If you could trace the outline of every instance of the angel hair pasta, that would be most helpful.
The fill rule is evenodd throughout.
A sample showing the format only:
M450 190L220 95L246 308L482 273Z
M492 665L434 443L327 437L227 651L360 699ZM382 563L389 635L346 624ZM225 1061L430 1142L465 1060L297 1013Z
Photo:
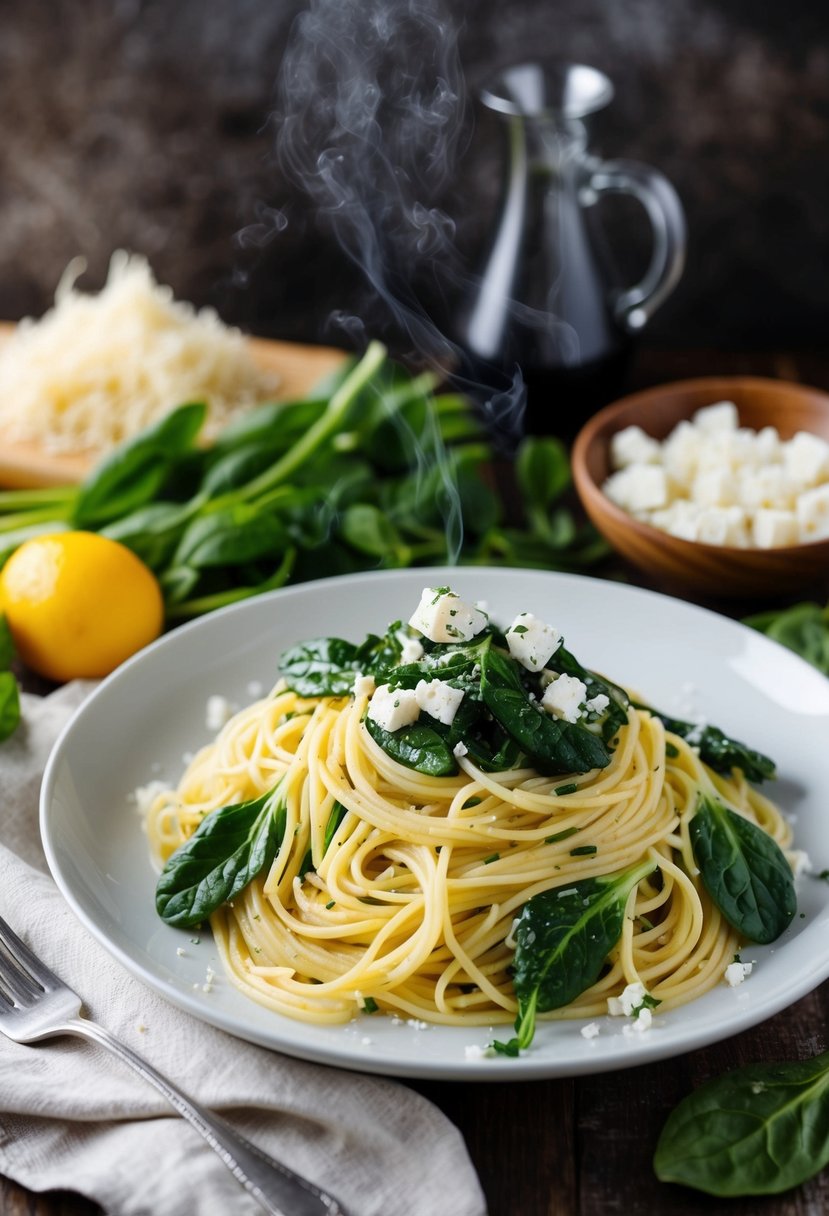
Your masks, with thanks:
M410 621L357 644L333 637L296 645L281 656L279 681L270 695L237 713L193 760L176 788L158 793L148 817L149 838L163 869L157 889L158 914L172 926L189 926L209 917L223 964L242 992L283 1015L318 1023L345 1023L361 1010L378 1010L443 1024L515 1023L515 1037L493 1046L512 1055L531 1044L537 1016L584 1018L620 1008L634 1013L683 1005L721 981L742 941L774 941L795 913L789 824L756 785L774 774L774 762L717 730L668 718L578 662L555 629L525 611L503 632L447 588L427 588Z

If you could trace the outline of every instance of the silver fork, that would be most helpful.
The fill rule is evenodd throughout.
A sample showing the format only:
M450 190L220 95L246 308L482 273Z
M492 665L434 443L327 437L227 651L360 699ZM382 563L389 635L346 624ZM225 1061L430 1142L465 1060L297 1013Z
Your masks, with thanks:
M31 1044L62 1035L77 1035L106 1047L155 1087L207 1142L237 1179L271 1216L349 1216L344 1207L334 1198L268 1155L235 1132L227 1122L192 1100L147 1062L100 1025L81 1016L82 1002L75 992L56 976L0 918L0 1031L16 1043Z

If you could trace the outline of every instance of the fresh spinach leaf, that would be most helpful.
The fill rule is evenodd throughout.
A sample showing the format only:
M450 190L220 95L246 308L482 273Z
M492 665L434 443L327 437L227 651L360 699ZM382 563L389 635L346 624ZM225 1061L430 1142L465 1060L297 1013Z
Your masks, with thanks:
M805 1182L829 1164L829 1051L805 1061L743 1067L709 1081L680 1102L668 1118L659 1139L654 1158L654 1170L661 1181L679 1183L718 1197L776 1194Z
M110 522L150 502L164 483L175 460L191 448L204 422L206 407L202 404L187 404L178 407L160 421L142 431L136 438L121 445L109 456L100 462L81 488L73 508L72 521L75 528L94 528Z
M628 899L635 886L656 868L656 863L648 859L624 871L607 876L580 880L562 889L553 889L532 897L523 907L515 932L514 985L519 1007L515 1023L516 1037L505 1044L492 1044L501 1054L516 1055L531 1044L535 1030L536 1014L568 1005L597 980L609 954L620 938Z
M608 766L610 755L601 739L583 726L553 718L531 700L523 685L517 663L490 647L481 656L481 691L484 704L505 730L528 756L541 773L581 773Z
M758 783L775 776L776 766L772 759L740 742L729 737L717 727L709 725L703 726L671 717L647 704L632 702L636 708L645 710L661 720L667 731L677 735L699 749L700 759L717 773L729 774L733 768L740 768L747 780Z
M101 528L101 534L126 545L155 572L163 572L172 557L183 530L193 513L190 503L155 502L139 508Z
M323 844L323 858L327 851L336 832L347 812L347 808L342 805L339 801L335 800L327 820ZM300 877L314 870L313 856L311 848L309 847L301 864L299 871Z
M19 724L21 717L18 685L14 675L10 670L0 671L0 743L12 735Z
M271 864L284 835L286 813L280 784L254 800L220 808L208 814L193 834L167 861L156 888L156 910L167 924L182 927L197 924L246 887L254 877Z
M288 544L288 534L282 521L273 513L248 504L236 504L199 517L188 526L171 561L174 566L186 566L197 569L220 566L237 566L262 558L280 556Z
M454 775L459 771L456 760L446 738L440 733L436 726L431 726L419 721L393 732L387 731L366 715L365 725L370 735L389 756L400 764L424 774L437 777Z
M776 842L762 829L713 798L700 792L696 809L689 826L693 852L704 886L724 917L741 935L754 942L765 944L776 940L789 925L796 912L796 896L791 868Z

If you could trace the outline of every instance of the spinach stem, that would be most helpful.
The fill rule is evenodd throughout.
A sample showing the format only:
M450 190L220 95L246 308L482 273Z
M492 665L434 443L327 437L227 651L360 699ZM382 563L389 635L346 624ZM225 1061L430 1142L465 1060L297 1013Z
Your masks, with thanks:
M286 453L275 464L239 490L214 500L213 508L254 499L273 489L290 476L328 439L340 428L350 406L385 360L387 351L381 342L371 342L362 358L332 396L324 413Z
M16 512L24 508L33 508L72 503L77 496L77 488L73 486L59 486L12 490L0 492L0 512L12 511Z

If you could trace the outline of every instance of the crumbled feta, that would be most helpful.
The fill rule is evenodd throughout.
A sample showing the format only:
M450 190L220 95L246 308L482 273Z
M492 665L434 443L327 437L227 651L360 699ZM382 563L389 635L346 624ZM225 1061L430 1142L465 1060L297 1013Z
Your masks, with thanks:
M399 638L401 645L401 656L400 660L401 664L410 664L418 662L424 656L424 649L422 643L417 639L404 634L400 634Z
M537 618L531 613L523 612L518 615L510 626L505 635L510 654L516 661L529 670L538 671L544 668L549 660L562 643L562 638L558 631Z
M485 613L462 600L448 588L424 588L420 602L408 623L433 642L446 643L467 641L485 628L488 619Z
M205 710L205 724L207 729L214 732L220 730L233 716L234 708L230 701L225 697L219 694L213 694L207 698Z
M352 692L355 698L366 696L371 696L374 692L376 687L376 683L373 676L360 673L356 673Z
M581 708L586 696L587 688L582 680L562 673L548 684L541 699L541 706L554 716L571 723L577 722L581 714Z
M136 788L131 796L136 805L137 812L143 817L147 816L158 794L168 789L167 785L161 781L156 780Z
M453 749L453 755L458 759L468 754L468 749L465 743L460 739L455 745Z
M486 1058L489 1053L488 1048L475 1044L465 1045L464 1052L465 1058L471 1060L476 1060Z
M419 717L420 710L414 689L398 689L392 690L388 684L377 686L370 700L367 715L383 729L392 732L412 723Z
M264 691L264 686L261 681L253 680L247 684L246 689L247 695L254 700L260 698Z
M597 1037L600 1033L600 1029L597 1023L593 1022L582 1027L580 1032L582 1037L589 1040Z
M454 687L450 684L439 679L434 679L430 681L420 680L416 686L415 693L416 702L421 711L427 712L430 716L445 725L451 725L464 696L463 690Z
M644 985L637 981L627 985L619 997L611 997L607 998L608 1013L612 1016L631 1016L636 1008L642 1005L646 992Z
M603 714L610 704L610 700L608 696L600 693L585 702L584 708L589 712L599 715Z
M643 1034L651 1028L653 1018L651 1010L646 1007L639 1010L638 1015L629 1023L623 1027L623 1034L628 1035Z
M750 962L744 963L736 959L726 967L724 973L724 978L727 984L731 987L735 987L743 983L753 970L753 964Z
M795 878L811 873L813 868L809 854L802 850L794 850L789 853L789 861Z

